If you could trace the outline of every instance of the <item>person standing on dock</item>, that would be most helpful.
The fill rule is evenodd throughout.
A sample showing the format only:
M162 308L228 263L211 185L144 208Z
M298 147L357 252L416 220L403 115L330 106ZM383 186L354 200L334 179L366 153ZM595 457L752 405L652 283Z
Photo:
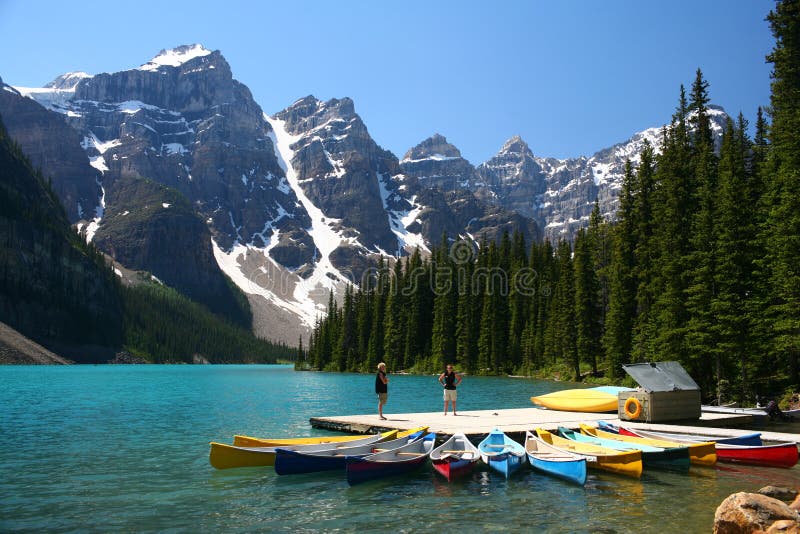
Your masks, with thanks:
M448 404L452 401L453 415L457 416L456 407L457 394L456 387L462 382L462 377L454 371L452 365L448 364L445 371L440 375L438 380L444 388L444 415L446 415L448 410Z
M380 420L386 420L383 414L382 410L388 399L388 378L386 374L386 364L382 362L377 365L378 370L375 381L375 389L378 399L378 409Z

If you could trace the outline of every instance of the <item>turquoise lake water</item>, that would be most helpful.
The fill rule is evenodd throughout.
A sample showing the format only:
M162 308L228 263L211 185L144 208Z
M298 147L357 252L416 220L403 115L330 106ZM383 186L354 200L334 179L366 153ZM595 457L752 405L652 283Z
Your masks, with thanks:
M0 531L186 532L379 531L435 531L638 532L710 532L715 508L731 492L755 490L768 484L800 487L800 470L742 467L692 468L690 474L646 473L640 481L592 472L584 489L526 470L508 481L481 469L464 480L448 484L429 468L407 476L349 487L341 474L278 477L270 467L217 471L208 464L208 441L230 442L234 434L282 437L325 434L310 427L308 420L311 416L374 413L373 375L297 373L287 366L144 366L0 366ZM459 390L459 410L530 407L529 397L571 385L523 379L466 377ZM441 390L433 376L391 376L388 414L441 410Z

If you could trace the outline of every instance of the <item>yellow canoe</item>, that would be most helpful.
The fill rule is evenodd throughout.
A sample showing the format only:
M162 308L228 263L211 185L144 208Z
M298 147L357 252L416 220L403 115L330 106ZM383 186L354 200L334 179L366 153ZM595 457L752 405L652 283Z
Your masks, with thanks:
M426 431L428 427L422 427L400 432L394 430L380 434L376 440L376 436L357 436L353 439L344 441L315 443L309 444L281 444L269 446L262 446L250 447L210 442L209 460L212 466L218 469L224 469L240 467L252 467L273 466L275 461L275 448L284 448L300 451L304 450L308 451L329 449L337 446L348 447L372 442L377 443L397 438L405 437L415 432Z
M618 440L627 442L666 448L671 447L689 447L690 462L697 465L714 466L717 460L715 445L713 442L706 442L690 444L658 439L637 437L620 434L615 434L582 424L581 429L583 433L601 438Z
M560 437L542 429L536 429L537 433L542 440L555 447L585 456L589 467L636 478L640 477L642 473L641 451L637 450L627 451L620 451L590 444L576 442Z
M233 445L243 447L274 447L290 445L298 445L347 442L362 439L364 435L330 436L306 437L296 438L279 438L275 439L267 438L261 438L239 435L235 435Z
M531 401L535 404L554 410L598 413L603 412L614 412L618 410L618 399L617 395L594 389L571 389L554 392L535 397L531 397Z

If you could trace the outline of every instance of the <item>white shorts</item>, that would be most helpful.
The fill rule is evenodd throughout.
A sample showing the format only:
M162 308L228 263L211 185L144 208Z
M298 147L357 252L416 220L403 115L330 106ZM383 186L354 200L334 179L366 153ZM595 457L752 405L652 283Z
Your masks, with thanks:
M457 399L457 390L453 390L443 389L444 393L443 395L444 401L456 401Z

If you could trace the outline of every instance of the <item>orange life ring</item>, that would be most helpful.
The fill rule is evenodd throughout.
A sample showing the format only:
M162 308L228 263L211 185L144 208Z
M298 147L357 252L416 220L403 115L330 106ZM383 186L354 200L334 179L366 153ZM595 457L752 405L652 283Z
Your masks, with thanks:
M637 398L633 397L628 397L624 405L624 409L625 415L632 419L636 419L641 415L642 411L642 406L640 402ZM631 409L631 405L633 405L633 409Z

